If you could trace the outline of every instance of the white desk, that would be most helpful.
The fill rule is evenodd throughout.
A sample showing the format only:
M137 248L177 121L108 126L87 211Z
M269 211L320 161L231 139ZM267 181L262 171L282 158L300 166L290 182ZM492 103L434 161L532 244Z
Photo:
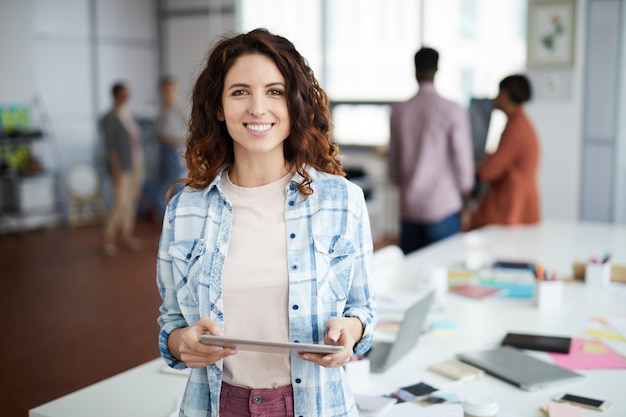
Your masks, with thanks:
M618 295L612 290L588 288L581 282L565 284L564 303L561 309L554 311L538 310L531 299L489 299L480 301L448 293L444 299L444 311L430 314L429 320L446 319L454 321L459 327L454 334L445 335L430 333L422 337L413 351L382 375L370 375L368 391L374 393L387 393L395 387L411 384L423 380L435 386L442 386L450 380L426 370L427 366L435 362L454 357L458 352L496 347L507 331L550 334L569 336L583 336L587 328L586 323L591 316L609 316L626 313L625 286ZM490 227L442 241L407 256L401 275L394 283L386 283L384 287L406 292L416 288L419 272L428 266L461 263L486 265L497 259L527 259L541 263L550 270L555 270L562 276L571 277L573 261L586 261L592 255L601 256L607 249L612 253L614 262L626 265L626 227L564 222L546 222L538 226L514 228ZM503 409L514 412L520 416L542 416L538 409L540 405L548 403L554 394L565 391L612 401L613 405L603 416L626 416L626 397L624 393L626 370L602 370L576 371L587 376L579 381L570 382L533 392L526 392L491 376L469 383L466 388L473 392L493 396ZM626 355L626 342L602 340L622 355ZM536 357L551 361L547 353L533 352ZM585 415L593 415L594 411L585 411Z
M448 380L426 370L429 364L452 357L461 351L485 348L496 345L506 331L537 332L561 335L582 336L585 329L585 321L592 315L626 314L626 300L608 290L589 289L579 282L566 285L565 304L561 310L553 312L541 312L527 299L494 299L479 301L449 294L445 298L445 311L432 314L431 319L450 319L458 324L457 332L449 335L425 334L413 351L383 374L371 374L366 389L368 393L388 393L403 385L408 385L422 380L437 386L445 384ZM398 287L413 288L419 269L429 265L446 265L455 261L486 262L498 258L535 260L566 275L571 275L572 262L611 250L615 263L626 264L626 227L562 222L545 222L539 226L514 228L491 227L451 238L414 253L407 257ZM159 372L163 362L158 359L31 410L29 417L109 417L113 416L166 417L171 413L177 398L183 393L186 377ZM603 416L626 416L626 397L624 393L626 370L590 370L580 372L587 376L580 380L533 392L526 392L490 376L486 376L469 384L466 389L494 397L504 410L512 411L521 417L540 417L538 407L548 402L555 392L567 391L612 401L613 405ZM626 354L626 343L603 340L621 354ZM539 357L549 360L547 353L536 353ZM585 416L596 414L592 411L585 411Z
M183 394L187 379L185 376L166 373L159 371L165 363L160 357L144 364L35 408L29 411L29 417L167 417L174 410L178 397Z

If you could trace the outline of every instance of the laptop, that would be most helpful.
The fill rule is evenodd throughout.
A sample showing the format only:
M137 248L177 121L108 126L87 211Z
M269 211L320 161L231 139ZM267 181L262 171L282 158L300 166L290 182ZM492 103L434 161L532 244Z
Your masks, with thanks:
M461 361L479 368L492 375L527 391L533 391L560 383L570 381L582 377L582 375L547 362L529 355L516 348L508 346L501 346L496 348L457 354L457 358Z
M380 373L386 370L397 362L416 346L419 338L424 327L424 324L434 297L434 291L431 291L410 307L405 312L396 337L394 341L374 341L371 348L366 355L370 362L370 372Z

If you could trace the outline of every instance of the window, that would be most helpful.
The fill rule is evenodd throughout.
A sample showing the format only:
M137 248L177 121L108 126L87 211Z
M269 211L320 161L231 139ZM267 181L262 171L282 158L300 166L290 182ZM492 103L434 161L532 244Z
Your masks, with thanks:
M290 39L307 59L317 78L334 103L333 116L337 141L341 144L379 145L387 142L388 122L383 116L389 113L389 103L407 100L418 90L414 74L413 55L421 45L433 47L440 52L440 69L434 82L440 94L467 107L472 97L493 97L497 93L498 83L504 76L524 70L526 56L526 0L331 0L311 0L295 2L291 0L241 0L241 29L246 31L256 27L265 27Z
M379 103L373 103L335 102L331 107L331 113L333 124L333 136L335 141L340 144L347 145L370 146L386 146L389 140L389 122L391 107L389 104Z
M506 76L524 70L526 59L526 0L500 0L496 2L489 0L423 0L424 7L423 32L424 44L438 50L440 54L439 69L435 81L437 89L442 95L467 107L471 97L493 97L497 94L499 81Z

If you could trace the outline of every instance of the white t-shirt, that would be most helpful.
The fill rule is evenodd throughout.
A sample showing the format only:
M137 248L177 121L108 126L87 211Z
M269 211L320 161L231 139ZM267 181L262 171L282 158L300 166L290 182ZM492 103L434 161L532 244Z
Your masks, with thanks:
M224 332L226 336L264 339L268 340L289 341L288 299L289 285L287 259L287 243L285 221L286 186L293 177L292 172L277 181L260 187L239 187L231 183L228 177L223 183L223 188L233 207L233 221L230 242L223 272ZM238 354L225 359L223 380L229 384L242 387L259 389L279 387L292 384L289 353L263 353L239 350Z

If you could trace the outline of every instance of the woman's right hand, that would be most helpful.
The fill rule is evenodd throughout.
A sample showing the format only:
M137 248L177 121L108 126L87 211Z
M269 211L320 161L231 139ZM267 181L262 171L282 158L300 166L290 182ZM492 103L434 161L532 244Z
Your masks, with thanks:
M170 340L175 343L170 344L177 347L177 352L172 352L175 356L186 364L190 368L199 368L211 365L223 358L236 354L238 350L231 348L205 344L199 341L199 335L203 333L208 333L214 335L223 335L221 328L214 321L207 317L203 317L191 327L177 329L170 334ZM173 335L175 340L171 340Z

